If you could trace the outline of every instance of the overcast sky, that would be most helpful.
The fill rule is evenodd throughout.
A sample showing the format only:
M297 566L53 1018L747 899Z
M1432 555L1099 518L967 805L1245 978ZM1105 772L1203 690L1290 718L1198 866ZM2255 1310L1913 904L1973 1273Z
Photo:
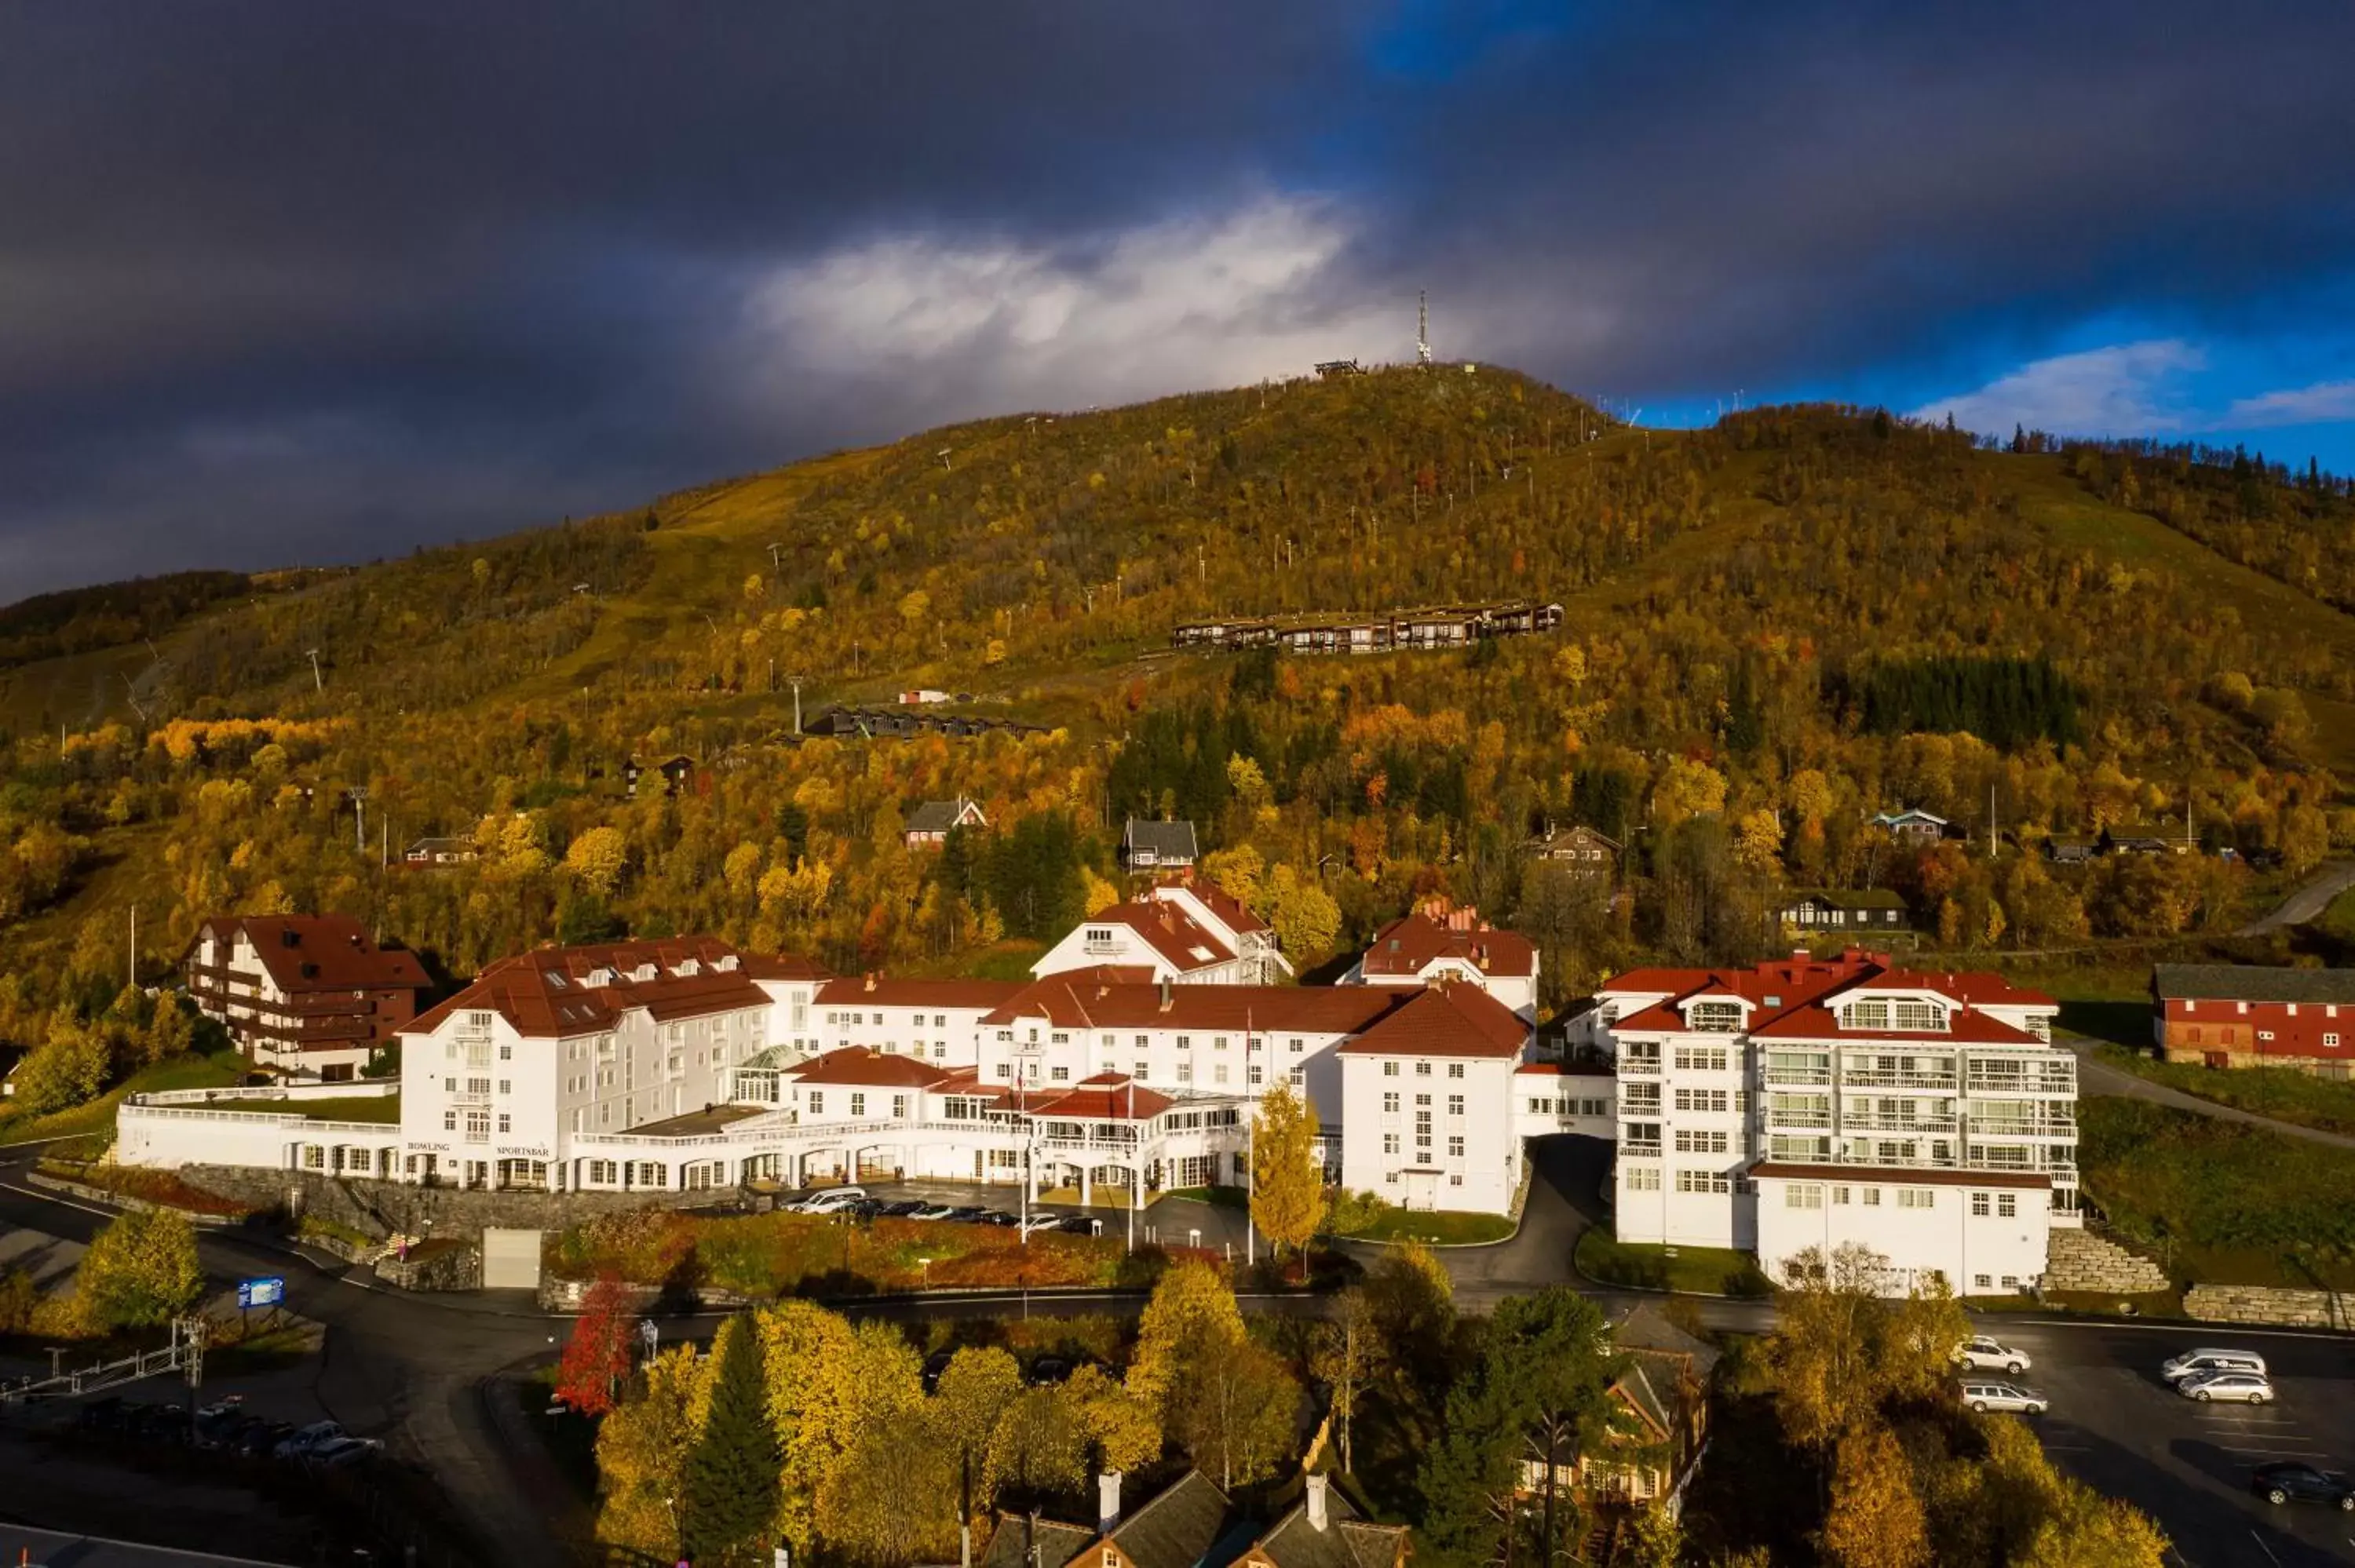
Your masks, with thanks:
M1409 358L1416 288L1429 288L1438 352L1505 362L1662 422L1704 422L1732 401L1836 397L1972 424L2248 441L2271 456L2355 470L2355 5L2248 4L1541 5L1499 0L688 4L0 2L0 598L147 571L365 559L643 501L664 490L979 413L1106 402L1299 372L1317 357Z

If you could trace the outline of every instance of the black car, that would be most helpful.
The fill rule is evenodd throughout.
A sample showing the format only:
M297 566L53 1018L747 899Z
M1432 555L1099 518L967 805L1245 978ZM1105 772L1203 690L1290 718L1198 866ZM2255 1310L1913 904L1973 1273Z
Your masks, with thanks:
M879 1217L888 1208L882 1201L869 1197L856 1200L843 1206L837 1213L855 1217L869 1219Z
M917 1199L902 1199L883 1203L876 1212L878 1217L905 1217L928 1205L924 1201Z
M985 1225L1002 1228L1019 1227L1020 1222L1017 1216L1004 1212L992 1210L986 1212L975 1217L975 1223Z
M984 1205L965 1205L953 1208L943 1218L954 1223L975 1223L982 1220L990 1211Z
M107 1395L93 1401L80 1409L80 1417L81 1425L94 1430L118 1430L125 1420L124 1401L118 1395Z
M922 1363L921 1376L923 1392L928 1394L936 1393L941 1380L953 1358L953 1351L942 1349L928 1355Z
M248 1457L267 1458L273 1455L278 1444L297 1430L292 1424L282 1422L266 1422L258 1425L243 1434L238 1445L238 1451Z
M1055 1228L1061 1233L1083 1235L1093 1235L1097 1234L1100 1222L1092 1216L1082 1214L1067 1216Z
M1029 1381L1033 1387L1044 1387L1063 1383L1071 1378L1074 1370L1073 1364L1067 1357L1046 1355L1035 1359L1030 1367Z
M2292 1501L2316 1501L2334 1506L2345 1511L2355 1512L2355 1489L2344 1477L2328 1474L2307 1464L2284 1462L2263 1465L2252 1471L2251 1490L2276 1506Z

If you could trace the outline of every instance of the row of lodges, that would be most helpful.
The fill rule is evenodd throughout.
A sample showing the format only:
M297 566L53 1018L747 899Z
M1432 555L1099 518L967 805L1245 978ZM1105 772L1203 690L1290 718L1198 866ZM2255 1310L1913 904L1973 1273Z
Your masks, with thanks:
M1171 631L1172 647L1232 650L1270 647L1303 653L1370 653L1392 651L1460 648L1492 638L1550 631L1560 626L1564 614L1561 604L1515 600L1494 603L1407 609L1369 617L1294 619L1234 619L1179 625Z

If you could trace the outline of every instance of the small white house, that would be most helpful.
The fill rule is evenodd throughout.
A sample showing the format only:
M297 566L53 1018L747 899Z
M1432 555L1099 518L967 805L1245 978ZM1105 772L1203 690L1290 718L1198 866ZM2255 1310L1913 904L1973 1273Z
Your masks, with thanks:
M1533 944L1516 933L1496 929L1478 918L1476 908L1453 906L1443 899L1435 899L1382 928L1341 980L1345 984L1410 986L1460 981L1481 988L1527 1022L1535 1020L1540 958Z
M1107 966L1145 970L1144 979L1191 984L1272 984L1293 976L1269 927L1242 905L1212 885L1177 881L1154 886L1144 897L1108 906L1090 916L1032 965L1037 977Z

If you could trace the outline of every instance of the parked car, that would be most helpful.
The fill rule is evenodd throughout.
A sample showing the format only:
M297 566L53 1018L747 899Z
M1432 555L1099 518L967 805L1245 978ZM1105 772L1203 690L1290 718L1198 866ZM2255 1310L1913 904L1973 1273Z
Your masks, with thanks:
M95 1430L108 1431L120 1430L126 1418L125 1403L119 1395L107 1395L92 1401L80 1411L80 1421L83 1426Z
M282 1459L301 1458L314 1450L347 1435L338 1423L330 1420L319 1422L302 1427L282 1440L273 1450L274 1457Z
M1062 1218L1057 1227L1060 1231L1067 1234L1084 1235L1093 1235L1101 1234L1101 1221L1089 1215L1071 1215Z
M237 1450L247 1457L264 1458L273 1456L280 1443L292 1436L295 1430L291 1424L280 1422L263 1422L248 1430L238 1442Z
M1043 1355L1033 1361L1029 1372L1029 1382L1034 1386L1042 1387L1060 1384L1068 1381L1074 1371L1073 1363L1067 1358L1054 1355Z
M1001 1228L1021 1228L1022 1221L1016 1215L995 1210L988 1210L975 1217L975 1224Z
M304 1463L314 1469L329 1469L341 1468L368 1460L377 1453L380 1446L376 1440L346 1436L331 1440L313 1449L304 1456Z
M1018 1226L1024 1235L1061 1229L1066 1224L1067 1216L1050 1213L1034 1213L1026 1221L1016 1221Z
M1965 1383L1962 1392L1964 1402L1973 1410L1979 1413L2000 1412L2041 1414L2049 1411L2049 1400L2040 1392L2006 1383L1973 1381Z
M926 1356L921 1370L921 1381L924 1393L931 1394L937 1392L939 1383L953 1359L954 1351L940 1349Z
M954 1216L957 1211L951 1205L937 1203L927 1203L911 1212L906 1217L913 1221L934 1222L946 1220Z
M2217 1372L2181 1379L2176 1384L2179 1393L2203 1403L2214 1401L2241 1402L2255 1404L2271 1403L2275 1397L2274 1390L2267 1377L2260 1373L2245 1372Z
M920 1210L929 1206L922 1199L903 1199L885 1202L878 1211L878 1217L909 1217Z
M1952 1358L1956 1366L1972 1371L2000 1371L2016 1377L2029 1370L2033 1363L2026 1352L2007 1346L1990 1337L1976 1336L1955 1349Z
M789 1206L793 1212L817 1214L833 1213L867 1198L869 1194L860 1186L849 1185L818 1191Z
M2277 1462L2258 1466L2252 1473L2251 1490L2277 1507L2291 1501L2319 1501L2355 1513L2355 1488L2345 1477L2327 1473L2312 1466L2296 1462Z
M2170 1382L2222 1372L2233 1372L2266 1375L2268 1369L2263 1356L2252 1351L2220 1348L2200 1348L2187 1351L2169 1360L2161 1366L2162 1377Z

